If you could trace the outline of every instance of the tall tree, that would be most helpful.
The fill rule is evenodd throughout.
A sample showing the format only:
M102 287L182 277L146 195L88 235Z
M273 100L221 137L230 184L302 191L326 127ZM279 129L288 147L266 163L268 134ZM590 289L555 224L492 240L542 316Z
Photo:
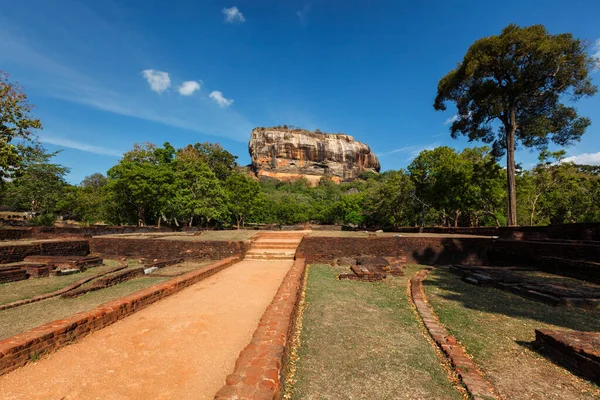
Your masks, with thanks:
M21 87L14 83L9 82L7 73L0 70L0 185L4 184L4 178L12 179L20 174L23 170L24 163L27 158L35 158L45 152L38 145L36 137L33 133L33 129L42 129L41 121L30 114L33 107L29 102Z
M479 39L470 47L461 63L439 81L434 106L435 110L446 110L446 102L454 102L458 110L457 116L451 127L452 138L465 134L471 140L480 140L492 144L497 156L506 152L508 197L508 225L516 225L516 190L514 153L516 144L520 143L526 147L546 148L550 141L563 146L578 140L590 123L589 119L578 116L576 109L561 102L566 97L574 101L584 96L592 96L597 90L588 75L598 62L587 54L585 44L568 33L555 35L549 34L541 24L523 28L511 23L501 34Z

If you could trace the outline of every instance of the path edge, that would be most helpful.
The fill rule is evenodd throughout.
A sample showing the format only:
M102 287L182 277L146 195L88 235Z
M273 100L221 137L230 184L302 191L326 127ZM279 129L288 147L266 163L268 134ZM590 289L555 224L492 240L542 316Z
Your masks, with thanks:
M213 399L217 400L235 399L272 400L281 399L285 380L285 369L294 334L299 303L305 277L306 259L302 258L297 258L281 284L273 300L264 313L250 342L240 354L236 361L233 373L227 376L225 384L217 393Z
M502 399L495 392L493 385L484 376L463 347L457 341L453 336L449 335L446 329L439 321L432 308L428 303L423 288L422 282L431 271L431 268L425 268L420 270L411 278L409 283L410 293L410 299L418 314L427 332L433 341L441 351L443 355L453 368L460 382L467 392L470 398L477 399L493 399L498 400Z
M174 294L189 286L198 282L240 261L240 256L235 256L218 261L203 268L141 290L124 297L102 304L89 311L78 313L68 318L50 322L0 341L0 376L4 375L33 361L37 360L40 356L51 353L76 341L95 331L99 330L116 322L152 304L161 299Z

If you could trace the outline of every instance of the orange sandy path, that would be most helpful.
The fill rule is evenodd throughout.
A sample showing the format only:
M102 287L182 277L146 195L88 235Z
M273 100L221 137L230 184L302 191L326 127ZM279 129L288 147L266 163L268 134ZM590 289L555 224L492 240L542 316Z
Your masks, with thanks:
M265 309L272 300L285 275L292 265L293 261L242 261L172 296L162 300L43 359L0 377L0 399L212 399L231 371L240 352L249 342Z

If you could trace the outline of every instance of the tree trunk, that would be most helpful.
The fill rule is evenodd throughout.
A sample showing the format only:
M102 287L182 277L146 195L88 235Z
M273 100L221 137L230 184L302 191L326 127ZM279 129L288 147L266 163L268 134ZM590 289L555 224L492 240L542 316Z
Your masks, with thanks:
M455 213L454 227L458 227L459 215L460 217L461 211L457 210L456 210Z
M507 185L508 189L507 214L507 226L517 226L516 199L516 177L515 160L514 156L515 148L516 118L516 113L513 108L510 113L510 124L506 128L507 171Z

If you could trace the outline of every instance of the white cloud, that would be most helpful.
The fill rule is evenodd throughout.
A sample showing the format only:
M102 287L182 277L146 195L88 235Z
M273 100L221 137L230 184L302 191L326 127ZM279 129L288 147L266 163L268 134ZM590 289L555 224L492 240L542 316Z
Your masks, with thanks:
M596 71L600 71L600 39L596 39L598 40L596 41L592 51L595 51L595 54L591 55L596 59L596 65L594 70Z
M225 98L221 92L219 91L214 91L210 93L209 97L215 101L220 107L226 107L230 106L233 102L233 101L234 100Z
M600 166L600 152L595 153L585 153L575 156L566 157L561 161L566 162L572 162L576 164L592 165L596 165Z
M0 16L0 60L9 60L12 64L23 66L19 72L21 83L53 98L84 105L103 111L150 121L198 133L247 143L249 133L257 124L231 107L223 107L216 111L212 105L213 99L196 95L183 102L174 102L166 96L149 96L143 91L123 91L119 89L124 85L115 85L113 81L108 81L94 75L93 71L73 69L64 62L69 60L68 54L57 58L52 54L61 52L50 48L39 49L32 46L26 37L14 35L6 31L6 25ZM115 156L121 153L117 150L107 149L96 146L88 146L86 150ZM64 132L60 119L53 124L46 122L46 128ZM77 144L71 141L69 147L75 148ZM66 146L67 142L62 141L59 145ZM130 54L123 54L126 60ZM118 82L118 76L113 78Z
M150 69L142 71L142 74L145 78L153 91L160 93L164 92L166 90L171 86L171 82L169 74L166 72L158 71Z
M56 146L69 148L96 154L116 157L120 157L125 152L115 149L107 148L105 147L92 145L85 143L80 142L69 139L54 137L49 137L44 135L39 138L40 142L54 145Z
M444 125L447 125L452 123L458 120L459 118L458 114L453 116L447 119L444 123Z
M244 14L239 11L239 9L235 6L231 7L222 9L222 13L223 13L225 17L225 21L229 23L242 22L246 21L245 20Z
M185 81L178 89L179 94L185 96L190 96L195 92L199 90L200 90L200 83L196 81Z
M382 157L393 154L398 153L410 151L414 150L417 147L415 146L406 146L404 147L395 149L387 152L376 154L378 157Z
M376 154L379 157L383 157L394 154L401 153L407 153L406 161L410 161L417 157L422 151L427 150L432 150L440 146L440 142L436 142L423 146L407 146L395 149L387 152Z

